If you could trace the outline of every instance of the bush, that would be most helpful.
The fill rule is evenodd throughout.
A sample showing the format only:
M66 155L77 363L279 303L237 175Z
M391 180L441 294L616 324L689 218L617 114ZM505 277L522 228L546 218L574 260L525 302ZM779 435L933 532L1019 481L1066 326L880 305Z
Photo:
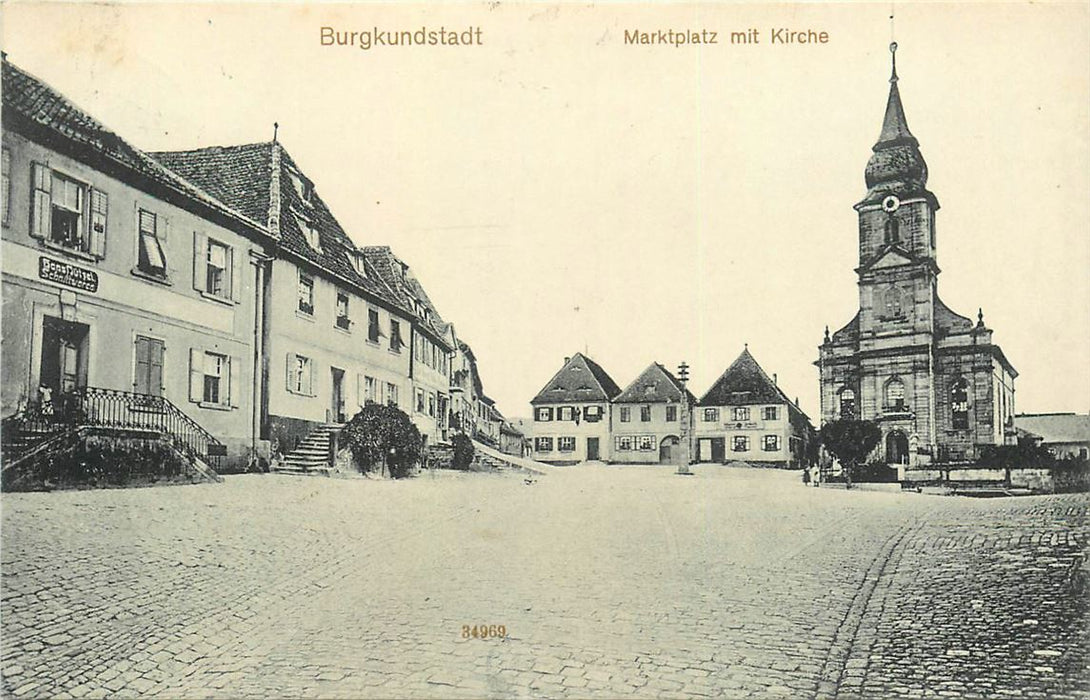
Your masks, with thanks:
M364 473L378 467L395 479L409 476L414 465L418 464L422 455L422 438L420 432L405 413L396 407L374 404L366 406L350 420L341 433L341 437L351 450L358 469Z
M453 459L451 467L456 470L469 470L472 464L475 453L475 448L470 437L462 433L457 433L453 439Z
M871 453L881 439L881 429L872 421L845 419L828 422L819 432L821 442L825 447L842 465L845 480L849 487L859 464Z

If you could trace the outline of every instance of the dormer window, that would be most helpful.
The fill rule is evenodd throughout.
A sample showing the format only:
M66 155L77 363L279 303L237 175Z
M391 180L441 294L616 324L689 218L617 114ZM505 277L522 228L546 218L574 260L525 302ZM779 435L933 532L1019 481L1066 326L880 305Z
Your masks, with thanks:
M297 194L306 206L313 206L313 194L314 196L313 184L302 176L299 172L292 170L289 174L292 184Z
M315 251L320 253L322 251L320 243L320 237L313 219L307 218L297 215L296 218L297 223L309 247Z
M353 250L348 252L348 257L351 263L358 274L363 277L367 277L365 266L365 256L362 250Z

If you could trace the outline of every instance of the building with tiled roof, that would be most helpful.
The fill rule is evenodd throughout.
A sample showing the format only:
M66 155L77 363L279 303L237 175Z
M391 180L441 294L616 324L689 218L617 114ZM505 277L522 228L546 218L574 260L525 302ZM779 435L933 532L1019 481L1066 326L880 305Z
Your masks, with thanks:
M267 228L263 211L243 208L190 181L132 145L42 81L4 59L2 67L3 121L3 219L2 224L4 360L0 382L4 418L34 410L54 415L75 396L86 415L106 416L97 403L109 400L113 418L129 425L149 425L176 410L199 428L172 417L192 435L207 434L224 446L213 456L202 437L202 455L219 459L219 468L245 467L258 443L260 374L254 372L255 316L260 305L259 262L275 251L277 235Z
M613 400L613 415L611 461L621 463L653 463L674 464L685 453L680 449L683 432L686 440L692 439L693 409L696 399L680 380L658 362L651 364ZM682 432L683 420L687 428Z
M1058 458L1072 458L1086 460L1090 454L1090 414L1062 413L1045 413L1041 414L1019 414L1014 417L1014 426L1018 433L1019 439L1027 439L1047 448Z
M815 437L814 429L806 415L780 388L775 375L770 378L746 347L743 351L699 400L695 418L696 461L722 463L739 461L762 466L799 467L808 465Z
M534 458L540 461L555 464L572 464L584 461L604 460L609 458L609 450L612 400L622 391L605 370L583 353L564 358L563 366L531 401L534 411Z
M882 439L873 457L906 469L905 480L932 480L940 476L931 464L973 461L981 446L1008 443L1014 439L1014 381L1018 374L997 344L979 311L976 322L949 309L938 296L937 281L936 215L939 200L927 189L928 170L916 139L909 129L898 89L899 80L894 62L881 132L865 170L866 195L855 206L859 221L858 311L852 320L834 333L826 332L816 364L820 369L822 423L849 417L874 421L882 428Z

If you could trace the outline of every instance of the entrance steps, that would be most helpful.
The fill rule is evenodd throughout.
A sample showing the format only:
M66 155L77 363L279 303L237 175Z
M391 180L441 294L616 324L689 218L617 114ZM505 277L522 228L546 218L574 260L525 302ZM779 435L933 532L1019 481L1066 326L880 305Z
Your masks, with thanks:
M270 471L280 473L329 476L332 470L332 456L331 452L332 438L343 429L344 424L331 423L319 425L314 429L290 452L270 467Z

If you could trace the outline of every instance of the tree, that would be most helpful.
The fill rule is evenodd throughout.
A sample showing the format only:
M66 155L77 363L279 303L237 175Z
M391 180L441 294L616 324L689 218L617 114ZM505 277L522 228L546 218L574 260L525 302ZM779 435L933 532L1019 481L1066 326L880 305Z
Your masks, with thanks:
M453 451L452 468L458 470L469 470L471 464L475 453L475 448L470 437L462 433L456 433L453 438Z
M881 438L881 430L874 422L863 420L841 419L826 423L819 431L821 442L825 447L844 467L847 486L851 488L851 477L856 465L862 463L878 444Z
M423 442L420 432L405 413L396 407L377 404L369 404L353 417L343 429L341 436L351 450L356 463L361 472L367 472L378 466L395 478L408 476L413 466L420 461L423 450Z

